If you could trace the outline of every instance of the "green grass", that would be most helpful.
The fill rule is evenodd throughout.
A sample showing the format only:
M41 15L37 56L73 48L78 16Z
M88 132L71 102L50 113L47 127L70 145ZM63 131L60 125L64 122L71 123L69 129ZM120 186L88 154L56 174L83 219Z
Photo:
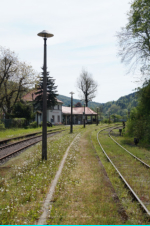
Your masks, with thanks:
M118 213L118 208L113 198L113 194L110 187L108 186L108 182L103 173L103 171L97 160L95 151L93 148L90 137L91 131L100 129L100 127L92 126L86 128L86 130L82 131L80 135L74 143L69 153L62 173L57 186L55 194L52 201L53 203L51 212L47 221L47 224L59 224L63 225L70 224L121 224L124 222L121 217Z
M60 162L67 148L78 132L78 128L76 128L76 132L70 134L66 131L56 135L48 139L48 149L47 147L48 160L41 162L41 142L21 154L15 158L13 158L5 164L0 166L0 216L0 224L34 224L36 220L40 217L41 213L41 208L47 192L49 188L51 182L55 175L58 168Z
M150 150L148 146L148 144L143 146L143 145L144 144L140 143L136 146L134 143L134 139L133 137L129 137L125 135L126 136L121 136L117 135L119 134L118 130L113 130L111 135L113 138L114 139L121 145L137 157L144 161L145 162L150 165ZM146 147L147 145L147 149Z
M125 188L124 184L111 164L107 159L98 144L96 140L96 132L93 132L92 137L93 142L98 154L100 157L103 164L112 183L120 200L126 211L129 218L127 224L149 224L146 216L141 209L136 201L134 201L127 188ZM99 136L100 141L104 149L108 155L108 156L112 158L113 161L123 174L124 176L125 170L127 170L126 177L131 175L131 171L132 170L129 166L129 168L121 168L122 163L124 165L120 158L122 155L125 162L129 157L124 152L120 151L116 144L109 138L106 132L102 132ZM133 168L135 168L135 174L136 172L136 166L138 170L141 165L135 166L136 162L133 158L133 160L129 159L134 162L133 164ZM141 171L142 174L144 169L144 167L142 166L143 167ZM131 178L129 177L128 178L130 183ZM135 181L135 185L136 183L138 181Z
M145 216L137 204L133 199L112 166L107 160L99 146L96 138L97 132L103 127L99 126L91 125L84 128L81 126L73 126L73 134L70 134L69 131L65 131L52 137L48 138L48 160L41 162L41 142L12 159L0 167L0 224L36 224L42 213L42 206L51 183L58 169L61 160L67 148L77 134L79 134L70 150L67 158L52 201L52 210L47 220L47 224L149 224ZM114 202L113 193L105 177L102 169L98 162L96 155L98 154L103 164L121 202L129 217L129 219L125 223L118 212L118 205ZM102 138L104 149L111 146L110 141L106 140L106 136L103 135ZM94 151L93 144L95 148Z
M40 127L36 128L28 128L30 129L21 128L7 129L3 131L0 131L0 140L8 139L11 138L19 136L25 135L30 133L39 132L41 131L42 133L42 128ZM51 127L47 127L47 130L62 128L66 128L63 126L55 126Z

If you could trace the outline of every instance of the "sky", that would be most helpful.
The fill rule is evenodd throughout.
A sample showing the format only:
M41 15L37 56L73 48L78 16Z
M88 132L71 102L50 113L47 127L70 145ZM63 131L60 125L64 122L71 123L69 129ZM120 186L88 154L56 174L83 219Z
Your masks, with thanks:
M120 59L117 55L118 49L116 34L118 32L127 24L127 13L130 8L129 0L54 0L1 0L0 25L0 45L13 51L18 55L20 61L24 61L32 66L38 72L42 72L41 68L43 65L43 47L44 43L43 38L36 35L43 30L47 30L55 36L47 39L47 64L50 75L55 79L55 83L59 94L69 96L71 91L75 93L74 98L79 99L79 94L76 87L77 78L81 75L83 69L89 72L98 84L98 90L96 96L93 101L101 103L119 99L120 97L134 92L134 89L138 86L136 82L136 76L132 74L127 74L128 68L122 64Z

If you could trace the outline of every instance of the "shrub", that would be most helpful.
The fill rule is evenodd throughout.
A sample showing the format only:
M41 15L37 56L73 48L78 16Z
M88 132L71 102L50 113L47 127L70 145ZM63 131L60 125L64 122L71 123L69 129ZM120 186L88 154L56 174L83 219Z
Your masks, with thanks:
M29 127L32 128L36 128L37 126L37 122L35 121L31 123L30 123Z
M0 131L3 130L5 130L5 127L3 123L0 123Z
M12 127L16 128L20 128L24 127L26 123L26 119L24 118L13 118L12 121Z
M110 123L108 122L112 123L111 119L110 122L109 119L105 119L101 122L109 124Z

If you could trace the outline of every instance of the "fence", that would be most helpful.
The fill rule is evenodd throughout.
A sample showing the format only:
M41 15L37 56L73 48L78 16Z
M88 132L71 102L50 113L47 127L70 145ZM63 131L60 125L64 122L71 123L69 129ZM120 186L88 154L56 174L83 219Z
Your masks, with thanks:
M4 124L4 127L7 128L21 128L27 126L29 123L26 119L22 118L15 118L13 119L0 119L0 124Z

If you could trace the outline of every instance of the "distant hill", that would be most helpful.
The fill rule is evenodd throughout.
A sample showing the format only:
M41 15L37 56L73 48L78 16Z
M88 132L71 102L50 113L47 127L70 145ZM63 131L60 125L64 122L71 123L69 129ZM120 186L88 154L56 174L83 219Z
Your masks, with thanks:
M57 98L63 102L63 106L70 106L71 104L71 97L69 97L62 95L58 95ZM97 102L89 102L88 106L91 108L94 108L99 106L101 104ZM78 99L74 99L73 97L73 106L78 102L80 102L82 104L84 103Z
M104 115L106 115L110 112L112 114L117 114L122 116L127 114L128 111L131 111L131 109L137 106L138 102L137 92L134 92L134 93L121 97L116 101L112 101L102 104L99 105L102 106Z
M110 112L112 114L124 115L128 113L126 112L129 111L134 107L136 107L138 103L137 96L137 92L134 92L134 93L121 97L116 101L111 101L106 103L90 102L89 102L88 106L92 109L96 111L96 108L101 106L103 110L102 109L103 113L104 116L108 114ZM58 97L57 98L63 102L63 106L70 106L71 102L71 98L63 95L58 95ZM78 102L82 103L83 104L79 99L73 99L73 106Z

